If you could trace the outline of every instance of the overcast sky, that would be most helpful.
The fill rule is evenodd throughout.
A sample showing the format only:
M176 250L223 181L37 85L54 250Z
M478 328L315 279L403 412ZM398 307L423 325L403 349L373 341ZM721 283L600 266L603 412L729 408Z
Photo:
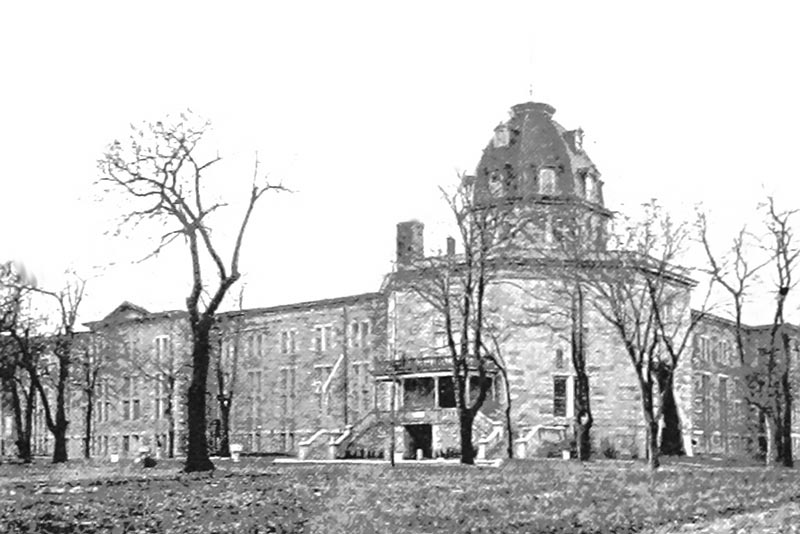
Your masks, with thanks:
M513 104L532 99L552 104L563 127L585 129L585 148L602 173L608 207L622 209L656 198L679 213L703 201L723 239L753 215L757 201L770 191L788 208L797 202L798 171L790 161L797 152L800 105L798 9L793 2L669 2L659 7L643 2L402 2L393 7L373 2L280 3L281 8L232 3L135 2L124 8L104 4L19 2L0 8L0 44L3 54L0 94L0 180L0 259L23 259L45 284L57 284L59 273L69 266L91 278L83 320L100 318L125 299L152 310L181 308L189 288L189 263L182 247L142 264L131 264L143 252L141 241L104 236L120 206L98 194L96 163L106 144L127 133L127 124L188 108L214 121L213 148L223 155L218 180L230 181L230 196L241 195L249 178L256 149L265 170L296 192L267 198L249 230L242 266L247 284L245 306L261 306L376 291L394 256L395 223L415 217L426 222L426 244L431 250L444 246L446 214L436 186L453 182L457 171L473 171L494 128Z

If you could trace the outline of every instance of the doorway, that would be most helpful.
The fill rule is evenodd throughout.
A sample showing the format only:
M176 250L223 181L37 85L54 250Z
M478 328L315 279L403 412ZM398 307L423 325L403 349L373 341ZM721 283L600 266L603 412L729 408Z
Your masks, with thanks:
M432 426L429 424L416 424L412 425L405 425L405 450L404 459L416 459L418 450L422 450L422 457L428 459L432 458Z

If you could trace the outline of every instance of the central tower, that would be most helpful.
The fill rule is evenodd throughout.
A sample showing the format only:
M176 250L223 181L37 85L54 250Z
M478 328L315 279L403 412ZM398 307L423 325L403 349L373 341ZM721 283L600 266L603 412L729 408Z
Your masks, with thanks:
M475 205L498 202L510 203L528 221L523 230L529 245L538 248L557 248L569 236L578 241L582 248L605 249L606 227L612 213L604 207L603 186L599 172L583 149L583 131L579 129L569 131L553 120L554 108L546 103L527 102L512 106L509 119L496 127L492 138L484 150L476 171Z

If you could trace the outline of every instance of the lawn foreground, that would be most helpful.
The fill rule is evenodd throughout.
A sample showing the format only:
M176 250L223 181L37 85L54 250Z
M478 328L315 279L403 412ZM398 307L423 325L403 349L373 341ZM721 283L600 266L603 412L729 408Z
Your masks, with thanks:
M666 466L653 475L640 463L617 461L576 462L552 461L509 461L500 468L429 464L423 465L302 465L273 464L263 460L247 459L238 465L220 461L214 474L178 474L178 463L162 463L156 469L144 470L133 464L110 465L73 463L66 467L0 465L0 532L56 533L131 532L304 532L327 533L377 532L598 532L723 532L714 525L734 525L737 518L749 518L750 532L760 532L758 514L768 509L784 509L784 517L800 517L800 473L793 470L750 467L724 467L682 463Z

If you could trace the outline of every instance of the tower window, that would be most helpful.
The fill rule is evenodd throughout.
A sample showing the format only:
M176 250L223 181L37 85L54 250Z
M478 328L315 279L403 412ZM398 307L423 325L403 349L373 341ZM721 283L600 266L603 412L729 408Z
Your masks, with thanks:
M539 171L539 194L554 194L556 191L556 174L554 169L548 168L544 168Z
M490 192L493 196L498 197L504 195L504 186L503 181L501 175L497 172L493 172L489 177L489 186Z
M508 146L510 138L508 126L501 124L495 130L495 134L493 140L493 145L495 148L504 147Z

